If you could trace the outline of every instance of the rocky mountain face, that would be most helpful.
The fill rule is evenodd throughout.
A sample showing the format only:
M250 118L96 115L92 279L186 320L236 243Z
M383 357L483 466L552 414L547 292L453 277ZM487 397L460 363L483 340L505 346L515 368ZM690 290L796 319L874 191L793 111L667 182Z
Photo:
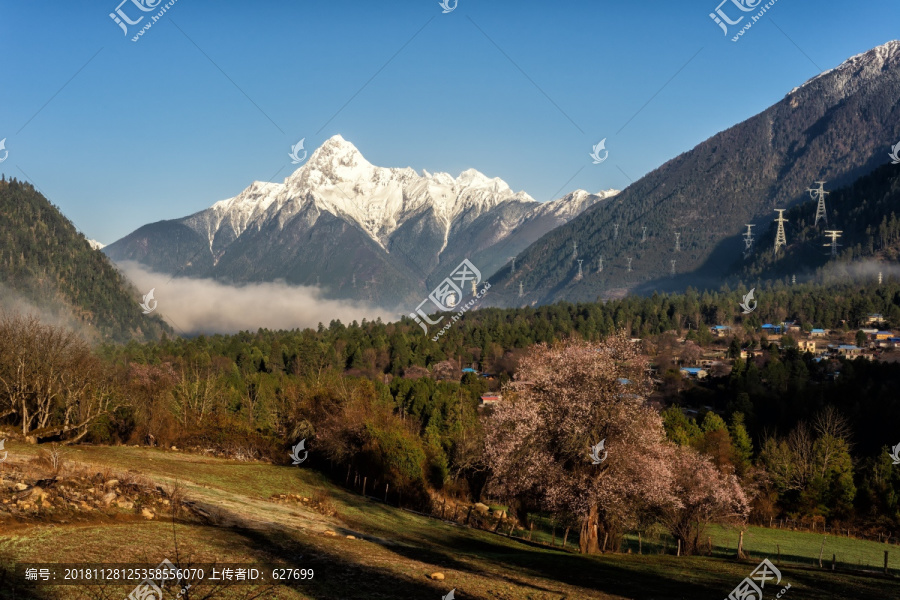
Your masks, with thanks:
M321 285L327 297L365 300L384 306L402 306L425 296L434 284L446 276L466 257L488 277L538 238L596 204L618 193L614 190L593 194L579 190L553 202L539 203L523 192L513 192L505 182L470 169L455 178L446 173L418 173L410 168L382 168L370 164L353 144L336 135L314 152L308 161L281 184L255 182L237 196L188 217L146 225L102 250L115 261L134 260L160 272L215 279L236 283L282 280L292 284Z
M776 217L775 208L789 208L810 199L807 190L823 180L828 190L847 185L888 161L891 148L900 138L900 42L893 41L855 57L791 90L784 99L757 115L709 139L643 177L610 201L597 204L567 223L547 233L518 256L516 273L506 266L493 277L489 303L508 306L549 303L560 300L588 301L635 292L682 289L687 286L719 288L734 272L743 250L742 233L750 223L762 234ZM577 244L578 259L584 260L584 276L579 280L573 242ZM525 297L519 297L520 283Z

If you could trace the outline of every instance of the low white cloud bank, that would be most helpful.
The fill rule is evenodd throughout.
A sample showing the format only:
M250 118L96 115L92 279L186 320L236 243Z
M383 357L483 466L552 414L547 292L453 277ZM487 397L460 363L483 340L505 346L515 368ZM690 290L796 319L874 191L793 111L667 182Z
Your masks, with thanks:
M155 272L136 262L124 261L115 264L135 285L143 295L155 288L154 297L158 304L155 312L182 333L233 333L243 330L255 331L259 328L275 329L316 328L320 322L327 325L336 318L345 324L364 319L373 320L379 317L384 321L395 320L399 315L384 309L359 302L323 298L321 289L314 287L289 285L282 281L231 285L208 279L194 279Z

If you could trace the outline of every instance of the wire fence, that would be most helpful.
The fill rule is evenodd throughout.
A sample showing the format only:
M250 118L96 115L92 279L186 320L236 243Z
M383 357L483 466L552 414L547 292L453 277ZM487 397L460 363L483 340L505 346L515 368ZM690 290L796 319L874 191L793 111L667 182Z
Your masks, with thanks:
M792 565L833 570L900 575L900 537L886 534L874 535L839 526L825 527L822 522L814 523L773 518L771 527L757 526L738 528L711 525L705 529L696 551L697 555L732 559L740 557L753 560L767 558L777 565ZM541 513L529 513L524 525L508 515L506 506L493 503L471 505L432 495L430 505L421 511L404 508L399 497L391 498L385 489L384 497L374 489L369 489L376 494L365 496L374 501L396 505L403 510L459 526L478 529L544 546L577 552L580 546L580 524L575 521ZM600 551L644 555L683 555L683 550L674 536L659 525L639 531L630 531L617 540L599 539Z

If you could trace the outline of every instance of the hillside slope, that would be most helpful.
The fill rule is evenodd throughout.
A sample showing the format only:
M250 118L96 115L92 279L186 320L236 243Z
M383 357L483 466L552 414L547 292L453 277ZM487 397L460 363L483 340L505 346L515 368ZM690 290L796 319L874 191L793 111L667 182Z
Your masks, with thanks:
M713 137L638 180L612 200L592 208L537 241L519 256L515 276L506 267L493 278L489 303L508 306L553 302L558 300L589 301L629 290L640 292L693 287L718 287L733 261L743 250L741 235L745 223L768 224L776 207L790 207L808 198L806 191L815 181L827 181L831 188L848 184L887 161L890 147L900 136L900 41L893 41L851 59L805 83L769 109ZM573 241L578 243L578 259L584 259L585 277L576 282L578 266L573 257ZM647 242L642 242L642 227L647 227ZM599 257L604 259L604 271L598 272ZM676 234L680 236L680 251L676 251ZM629 256L632 260L632 272L626 268ZM517 297L521 282L525 297Z
M89 242L60 211L29 184L3 178L0 185L0 308L15 310L32 307L42 311L43 317L76 327L94 338L117 341L156 339L162 332L172 330L155 315L144 316L136 300L137 292L101 252L92 248Z
M900 256L900 165L886 164L848 186L834 190L826 188L826 220L815 225L817 200L809 200L784 212L787 246L776 255L773 250L777 226L772 222L757 240L750 257L737 267L742 279L748 281L796 276L803 279L833 262L846 263L863 259L869 259L883 263L896 263ZM836 258L832 257L827 230L840 231ZM876 277L876 270L884 270L885 275L895 275L896 268L885 264L881 266L872 265L869 274Z

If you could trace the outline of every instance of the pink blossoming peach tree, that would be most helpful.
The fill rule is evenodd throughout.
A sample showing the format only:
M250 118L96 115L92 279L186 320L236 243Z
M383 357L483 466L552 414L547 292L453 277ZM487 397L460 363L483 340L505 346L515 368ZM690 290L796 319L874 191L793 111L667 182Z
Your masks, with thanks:
M504 391L505 402L498 404L486 422L485 456L492 473L490 491L510 499L524 499L558 515L575 516L580 523L580 548L583 553L598 552L600 531L616 538L650 518L661 519L677 538L697 540L696 527L714 518L747 516L747 501L735 479L716 470L711 463L691 450L678 447L666 440L660 414L645 402L653 387L638 348L622 332L597 343L573 340L551 346L544 344L533 347L520 363L514 386ZM603 439L607 456L600 464L594 464L589 451ZM691 464L699 467L690 478Z

